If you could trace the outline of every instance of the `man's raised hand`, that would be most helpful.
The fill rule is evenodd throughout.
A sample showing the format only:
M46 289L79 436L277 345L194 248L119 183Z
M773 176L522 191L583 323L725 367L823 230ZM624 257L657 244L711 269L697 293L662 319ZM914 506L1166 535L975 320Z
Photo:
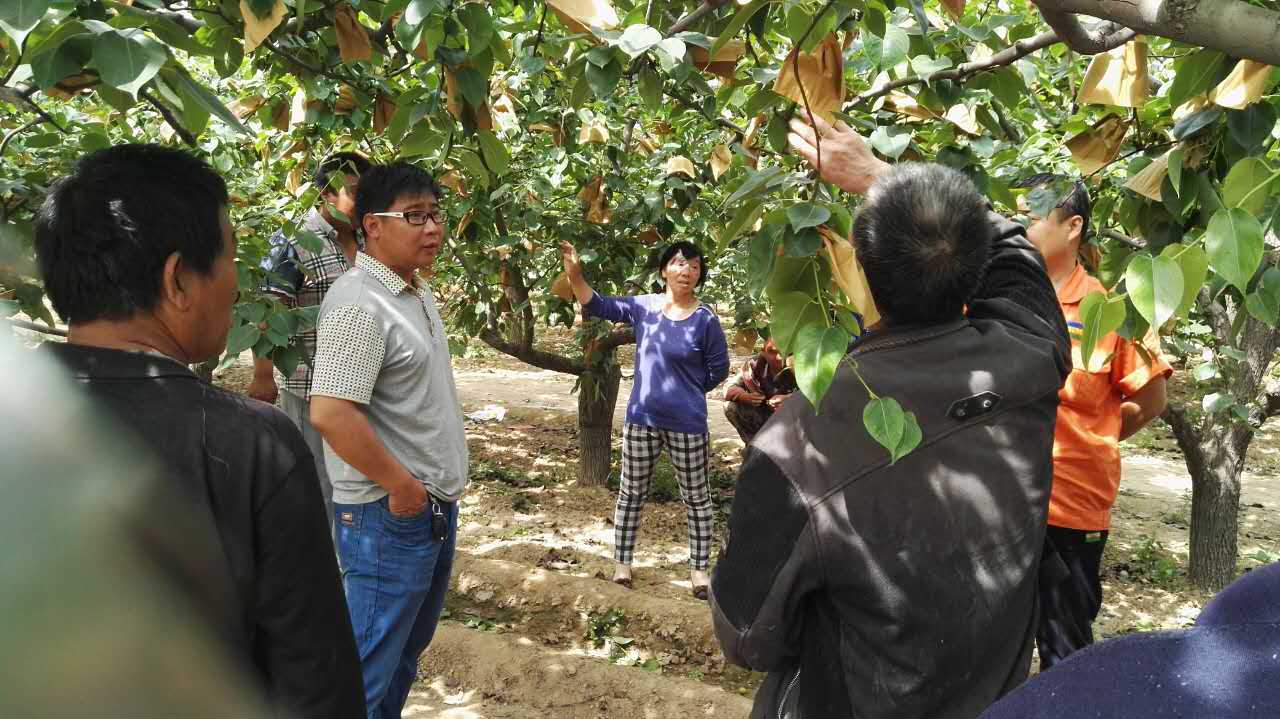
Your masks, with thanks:
M888 169L889 165L875 157L870 148L859 134L842 121L837 120L834 126L815 114L812 125L798 117L792 118L788 135L788 144L812 166L819 169L823 179L850 193L865 194L878 177ZM819 134L821 139L821 166L818 161L819 145L818 138Z

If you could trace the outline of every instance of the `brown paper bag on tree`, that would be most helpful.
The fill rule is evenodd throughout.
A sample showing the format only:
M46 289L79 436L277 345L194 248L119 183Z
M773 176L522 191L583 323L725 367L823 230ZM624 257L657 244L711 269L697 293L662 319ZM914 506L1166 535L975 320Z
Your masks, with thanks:
M552 283L550 290L553 295L567 302L573 302L575 298L571 283L566 272L561 271L555 278Z
M1130 123L1119 116L1110 115L1095 124L1089 129L1067 140L1066 145L1082 174L1089 175L1111 163L1118 155Z
M733 341L734 348L741 354L754 354L759 335L757 331L753 328L744 328L736 331Z
M597 119L594 119L589 122L582 124L579 131L578 144L603 144L608 143L610 135L606 125Z
M826 225L820 225L818 230L823 242L823 249L826 253L832 268L833 280L841 289L856 311L862 315L864 326L871 326L880 321L880 315L874 301L864 272L857 260L855 249L848 240L838 235Z
M262 95L253 95L238 99L226 106L237 118L242 120L256 112L266 100Z
M375 102L375 109L373 119L373 128L376 133L382 133L390 123L397 109L396 102L384 94L379 93Z
M718 181L721 176L730 169L732 162L732 153L729 147L723 143L714 148L708 160L712 170L713 178Z
M608 203L607 196L603 186L604 180L603 176L595 176L580 192L578 197L586 206L585 218L587 222L595 224L607 224L611 221L612 213Z
M1158 202L1162 200L1161 186L1164 179L1168 174L1168 166L1172 149L1155 160L1136 175L1126 182L1125 188Z
M619 20L617 12L608 0L547 0L547 6L552 9L564 25L574 32L593 36L591 32L592 27L608 30L617 27Z
M450 169L442 175L436 180L440 185L451 189L461 197L468 197L467 185L464 177L455 170Z
M832 119L832 112L841 108L844 97L843 61L839 39L831 32L811 53L799 52L799 48L794 48L784 62L773 87L774 92L800 104L799 115L804 118L805 97L814 114L828 121Z
M638 235L637 240L642 244L648 246L652 246L661 242L662 237L655 227L648 227Z
M271 125L276 129L283 131L288 131L290 127L291 111L290 103L280 99L272 108Z
M342 63L348 63L358 61L369 61L372 57L372 50L367 31L359 22L354 8L348 2L343 2L335 6L335 29Z
M686 157L677 155L669 158L666 163L664 174L668 176L675 174L681 174L691 179L697 179L697 172L692 162Z
M288 12L283 0L277 0L270 14L264 18L259 18L252 10L246 0L240 0L239 6L245 23L244 40L244 53L250 53L258 47L284 19Z
M738 63L745 51L745 41L735 39L727 42L712 56L706 49L693 45L688 46L692 64L697 68L727 79L732 79Z
M338 97L335 102L334 109L335 114L344 115L352 113L357 105L357 101L354 89L348 85L342 85L339 89Z
M942 0L942 3L950 16L954 19L959 19L963 15L966 3L966 0Z
M1140 37L1106 53L1095 54L1089 65L1077 96L1078 104L1100 104L1134 108L1143 106L1147 100L1149 92L1147 52L1146 41Z
M1246 59L1238 62L1228 76L1215 88L1210 92L1209 97L1212 102L1223 107L1242 110L1260 99L1265 92L1273 70L1272 66Z

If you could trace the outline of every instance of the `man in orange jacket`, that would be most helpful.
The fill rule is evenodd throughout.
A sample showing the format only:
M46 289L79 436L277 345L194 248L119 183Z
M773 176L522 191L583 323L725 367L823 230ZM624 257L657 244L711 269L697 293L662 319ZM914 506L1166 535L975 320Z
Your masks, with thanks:
M1164 411L1166 403L1166 380L1173 370L1160 355L1154 332L1142 341L1146 353L1139 350L1137 343L1110 332L1099 341L1086 368L1081 355L1083 328L1079 303L1093 291L1106 291L1100 282L1088 274L1080 260L1082 244L1088 233L1090 201L1085 185L1078 182L1047 217L1033 217L1027 235L1043 256L1066 320L1071 341L1073 369L1060 393L1053 454L1054 473L1045 543L1061 557L1070 573L1059 581L1042 577L1040 596L1041 617L1037 640L1042 671L1093 641L1092 624L1101 606L1100 564L1110 525L1110 512L1122 477L1118 442L1132 435Z

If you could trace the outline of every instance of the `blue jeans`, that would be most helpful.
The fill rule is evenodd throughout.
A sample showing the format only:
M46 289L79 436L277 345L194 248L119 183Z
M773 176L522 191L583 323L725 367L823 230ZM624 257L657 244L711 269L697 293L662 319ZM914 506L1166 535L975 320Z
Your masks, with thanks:
M374 502L353 505L334 503L339 561L363 673L368 719L399 719L417 673L417 661L433 637L444 603L454 555L457 517L457 503L434 503L423 514L405 519L392 515L386 497ZM443 542L432 537L431 516L436 507L445 515L449 529Z

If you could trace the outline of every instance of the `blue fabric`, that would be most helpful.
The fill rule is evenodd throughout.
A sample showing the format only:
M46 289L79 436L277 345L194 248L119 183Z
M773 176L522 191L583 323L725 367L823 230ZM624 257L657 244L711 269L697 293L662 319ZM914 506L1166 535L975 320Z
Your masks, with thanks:
M1269 718L1280 715L1280 599L1280 563L1253 570L1219 593L1203 610L1196 626L1186 630L1136 633L1104 641L1076 653L1031 680L988 709L980 719L1063 719L1085 717L1100 719L1164 718L1217 719Z
M667 318L662 310L666 295L607 297L597 294L583 307L584 315L632 325L636 334L635 378L626 414L626 423L688 434L708 434L706 394L726 379L730 365L726 339L718 319L708 306L700 306L687 319L676 321Z
M418 658L431 642L443 607L454 555L457 522L456 503L437 503L450 527L444 542L433 539L431 527L432 509L408 520L390 514L385 497L369 504L334 504L339 560L363 675L368 719L399 719L416 675Z

